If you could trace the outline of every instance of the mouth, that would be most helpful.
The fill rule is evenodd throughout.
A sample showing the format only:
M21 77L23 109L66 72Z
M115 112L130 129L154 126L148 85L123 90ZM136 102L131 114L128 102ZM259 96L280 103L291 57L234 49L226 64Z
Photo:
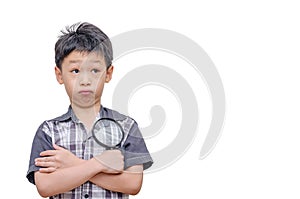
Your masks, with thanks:
M85 95L89 95L93 93L91 90L82 90L78 92L80 93L78 94Z

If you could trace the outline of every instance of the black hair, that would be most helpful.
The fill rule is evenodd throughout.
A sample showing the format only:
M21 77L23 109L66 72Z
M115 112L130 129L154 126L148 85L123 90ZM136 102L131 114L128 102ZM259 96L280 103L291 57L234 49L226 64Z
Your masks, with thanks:
M77 23L70 26L67 26L65 31L63 30L61 31L62 35L59 38L55 45L55 62L57 67L61 68L62 63L65 57L69 55L72 51L89 52L101 52L104 58L107 67L111 66L113 58L113 52L111 42L107 35L104 32L94 25L86 22L82 23Z

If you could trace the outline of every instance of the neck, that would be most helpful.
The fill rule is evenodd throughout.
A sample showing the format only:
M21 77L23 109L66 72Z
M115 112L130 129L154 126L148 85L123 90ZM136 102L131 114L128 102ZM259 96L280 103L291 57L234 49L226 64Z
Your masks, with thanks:
M100 105L101 104L90 107L79 107L73 104L71 105L74 112L76 116L85 126L89 131L91 129L95 119L98 114L100 110Z

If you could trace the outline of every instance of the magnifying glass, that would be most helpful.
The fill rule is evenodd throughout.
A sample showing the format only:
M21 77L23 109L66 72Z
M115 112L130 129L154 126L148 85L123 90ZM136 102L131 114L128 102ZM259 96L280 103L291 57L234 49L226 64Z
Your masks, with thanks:
M95 141L100 145L104 147L108 150L115 149L121 148L121 144L124 138L124 133L123 129L119 123L113 119L109 118L100 118L93 126L92 131L92 135Z

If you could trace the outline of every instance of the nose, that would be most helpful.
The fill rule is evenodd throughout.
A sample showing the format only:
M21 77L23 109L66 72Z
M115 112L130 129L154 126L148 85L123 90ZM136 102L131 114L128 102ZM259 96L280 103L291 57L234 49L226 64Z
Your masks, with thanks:
M89 75L85 73L81 73L80 75L79 84L82 86L87 86L91 85L91 81Z

